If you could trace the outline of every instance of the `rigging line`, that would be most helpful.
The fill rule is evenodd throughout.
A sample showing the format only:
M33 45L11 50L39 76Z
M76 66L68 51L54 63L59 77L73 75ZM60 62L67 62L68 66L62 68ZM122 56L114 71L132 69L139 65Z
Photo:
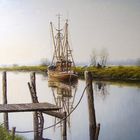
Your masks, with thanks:
M65 117L56 123L47 127L42 130L45 130L51 128L59 124L66 119L73 113L80 103L81 102L84 95L85 91L89 85L90 84L87 84L84 89L80 98L78 102L71 112ZM15 133L30 133L35 132L37 131L31 130L27 131L15 131ZM10 130L9 130L10 132L12 131Z

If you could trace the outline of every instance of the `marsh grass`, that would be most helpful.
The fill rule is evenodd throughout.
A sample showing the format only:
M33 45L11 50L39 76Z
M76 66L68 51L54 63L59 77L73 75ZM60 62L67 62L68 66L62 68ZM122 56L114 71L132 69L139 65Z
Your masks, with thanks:
M0 140L12 140L12 135L9 133L7 131L1 124L0 127ZM17 135L16 135L14 140L26 140L24 137Z
M111 67L100 68L94 67L76 67L75 70L79 75L81 77L85 76L84 75L84 71L87 70L91 72L92 72L93 78L101 79L110 80L124 80L128 81L126 80L136 81L140 81L140 67L138 66L113 66Z
M78 73L79 78L84 78L84 71L87 71L85 70L92 72L93 77L94 79L111 80L115 80L132 81L140 81L140 66L114 66L102 68L92 67L94 66L84 67L78 66L72 69L74 70L74 71ZM47 72L47 66L15 66L11 67L1 67L0 70L3 71L32 71L43 72Z
M10 67L1 67L0 70L3 71L43 71L43 72L47 71L47 66L14 66Z

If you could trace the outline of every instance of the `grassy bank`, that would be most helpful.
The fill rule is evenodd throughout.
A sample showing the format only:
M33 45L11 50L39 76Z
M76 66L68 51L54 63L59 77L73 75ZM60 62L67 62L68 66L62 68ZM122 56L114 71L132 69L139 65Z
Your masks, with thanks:
M87 71L91 71L94 79L103 80L113 80L117 81L115 80L128 81L140 81L140 66L115 66L102 68L92 67L93 66L89 67L82 67L78 66L73 70L78 73L79 77L80 78L84 78L84 71L89 70ZM16 66L12 67L1 67L0 70L3 71L29 71L46 72L47 70L47 66Z
M14 66L10 67L2 67L1 66L0 71L43 71L43 72L47 71L47 66Z
M75 71L78 73L79 77L83 78L84 76L84 71L86 70L91 71L94 79L109 80L116 80L131 81L140 81L140 67L138 66L113 66L111 67L100 68L94 67L77 67L76 66Z
M6 131L6 128L5 130L1 124L0 126L0 140L12 140L12 135ZM14 140L24 140L26 139L20 136L16 135Z

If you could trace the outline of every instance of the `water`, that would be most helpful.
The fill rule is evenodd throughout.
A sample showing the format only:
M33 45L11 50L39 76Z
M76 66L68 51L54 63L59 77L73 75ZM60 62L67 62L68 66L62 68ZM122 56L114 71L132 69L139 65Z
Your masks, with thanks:
M140 120L139 122L140 114L140 84L128 84L104 82L93 82L95 103L96 116L97 122L101 124L100 134L99 136L99 140L140 140L139 132L140 134ZM54 83L60 88L52 87L48 87L48 81L47 77L40 74L36 75L37 90L37 94L39 102L48 102L53 104L57 103L62 105L62 99L63 101L63 105L65 110L69 112L73 109L78 102L80 98L85 87L85 80L79 80L77 85L71 87L58 84L60 83ZM73 112L68 120L68 140L89 140L89 127L88 114L87 97L85 93L79 105L74 112ZM31 99L30 94L27 83L30 81L30 73L24 73L20 72L18 73L11 72L7 72L8 92L8 103L31 103ZM33 130L33 115L32 111L27 113L9 113L9 125L10 129L15 126L17 131ZM61 140L61 131L62 125L58 125L49 129L48 129L43 132L43 138L49 138L55 140ZM45 114L43 114L44 118L44 128L45 128L60 120ZM34 133L20 134L31 140L34 138ZM0 103L2 103L2 90L0 86ZM3 115L1 112L0 117L0 122L3 123ZM63 96L59 93L62 92L66 95L62 97ZM69 96L66 92L65 87L69 92ZM0 79L0 85L2 84ZM0 75L1 78L1 72Z

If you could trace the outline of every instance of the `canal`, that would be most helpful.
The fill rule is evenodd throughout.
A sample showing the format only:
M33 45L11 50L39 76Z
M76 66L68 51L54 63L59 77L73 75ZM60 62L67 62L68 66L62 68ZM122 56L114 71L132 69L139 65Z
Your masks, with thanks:
M101 124L101 127L99 136L99 140L139 140L140 126L140 120L139 122L140 114L140 83L128 83L97 81L93 81L94 95L94 100L96 115L96 121ZM39 102L47 102L58 105L63 107L62 111L69 113L73 110L79 101L82 95L84 89L86 85L84 80L78 80L78 83L67 85L62 83L54 82L56 83L48 83L48 79L46 75L42 74L36 74L36 82L37 94ZM89 129L88 112L87 97L85 92L84 95L80 103L67 120L67 128L68 140L89 140ZM7 78L8 90L7 88L8 103L32 103L31 98L27 83L30 81L30 72L7 72ZM33 130L33 112L23 113L9 113L9 129L15 126L17 131L28 131ZM57 125L43 131L43 137L55 140L61 140L62 135L62 125L61 123ZM60 119L44 114L44 129L58 122ZM26 139L30 140L34 140L34 133L33 132L29 133L21 133L18 135L23 135ZM0 102L2 105L2 86L0 86ZM0 123L3 123L3 115L1 112L0 117ZM0 79L0 85L2 85L2 78ZM2 73L0 73L0 77L2 77Z

